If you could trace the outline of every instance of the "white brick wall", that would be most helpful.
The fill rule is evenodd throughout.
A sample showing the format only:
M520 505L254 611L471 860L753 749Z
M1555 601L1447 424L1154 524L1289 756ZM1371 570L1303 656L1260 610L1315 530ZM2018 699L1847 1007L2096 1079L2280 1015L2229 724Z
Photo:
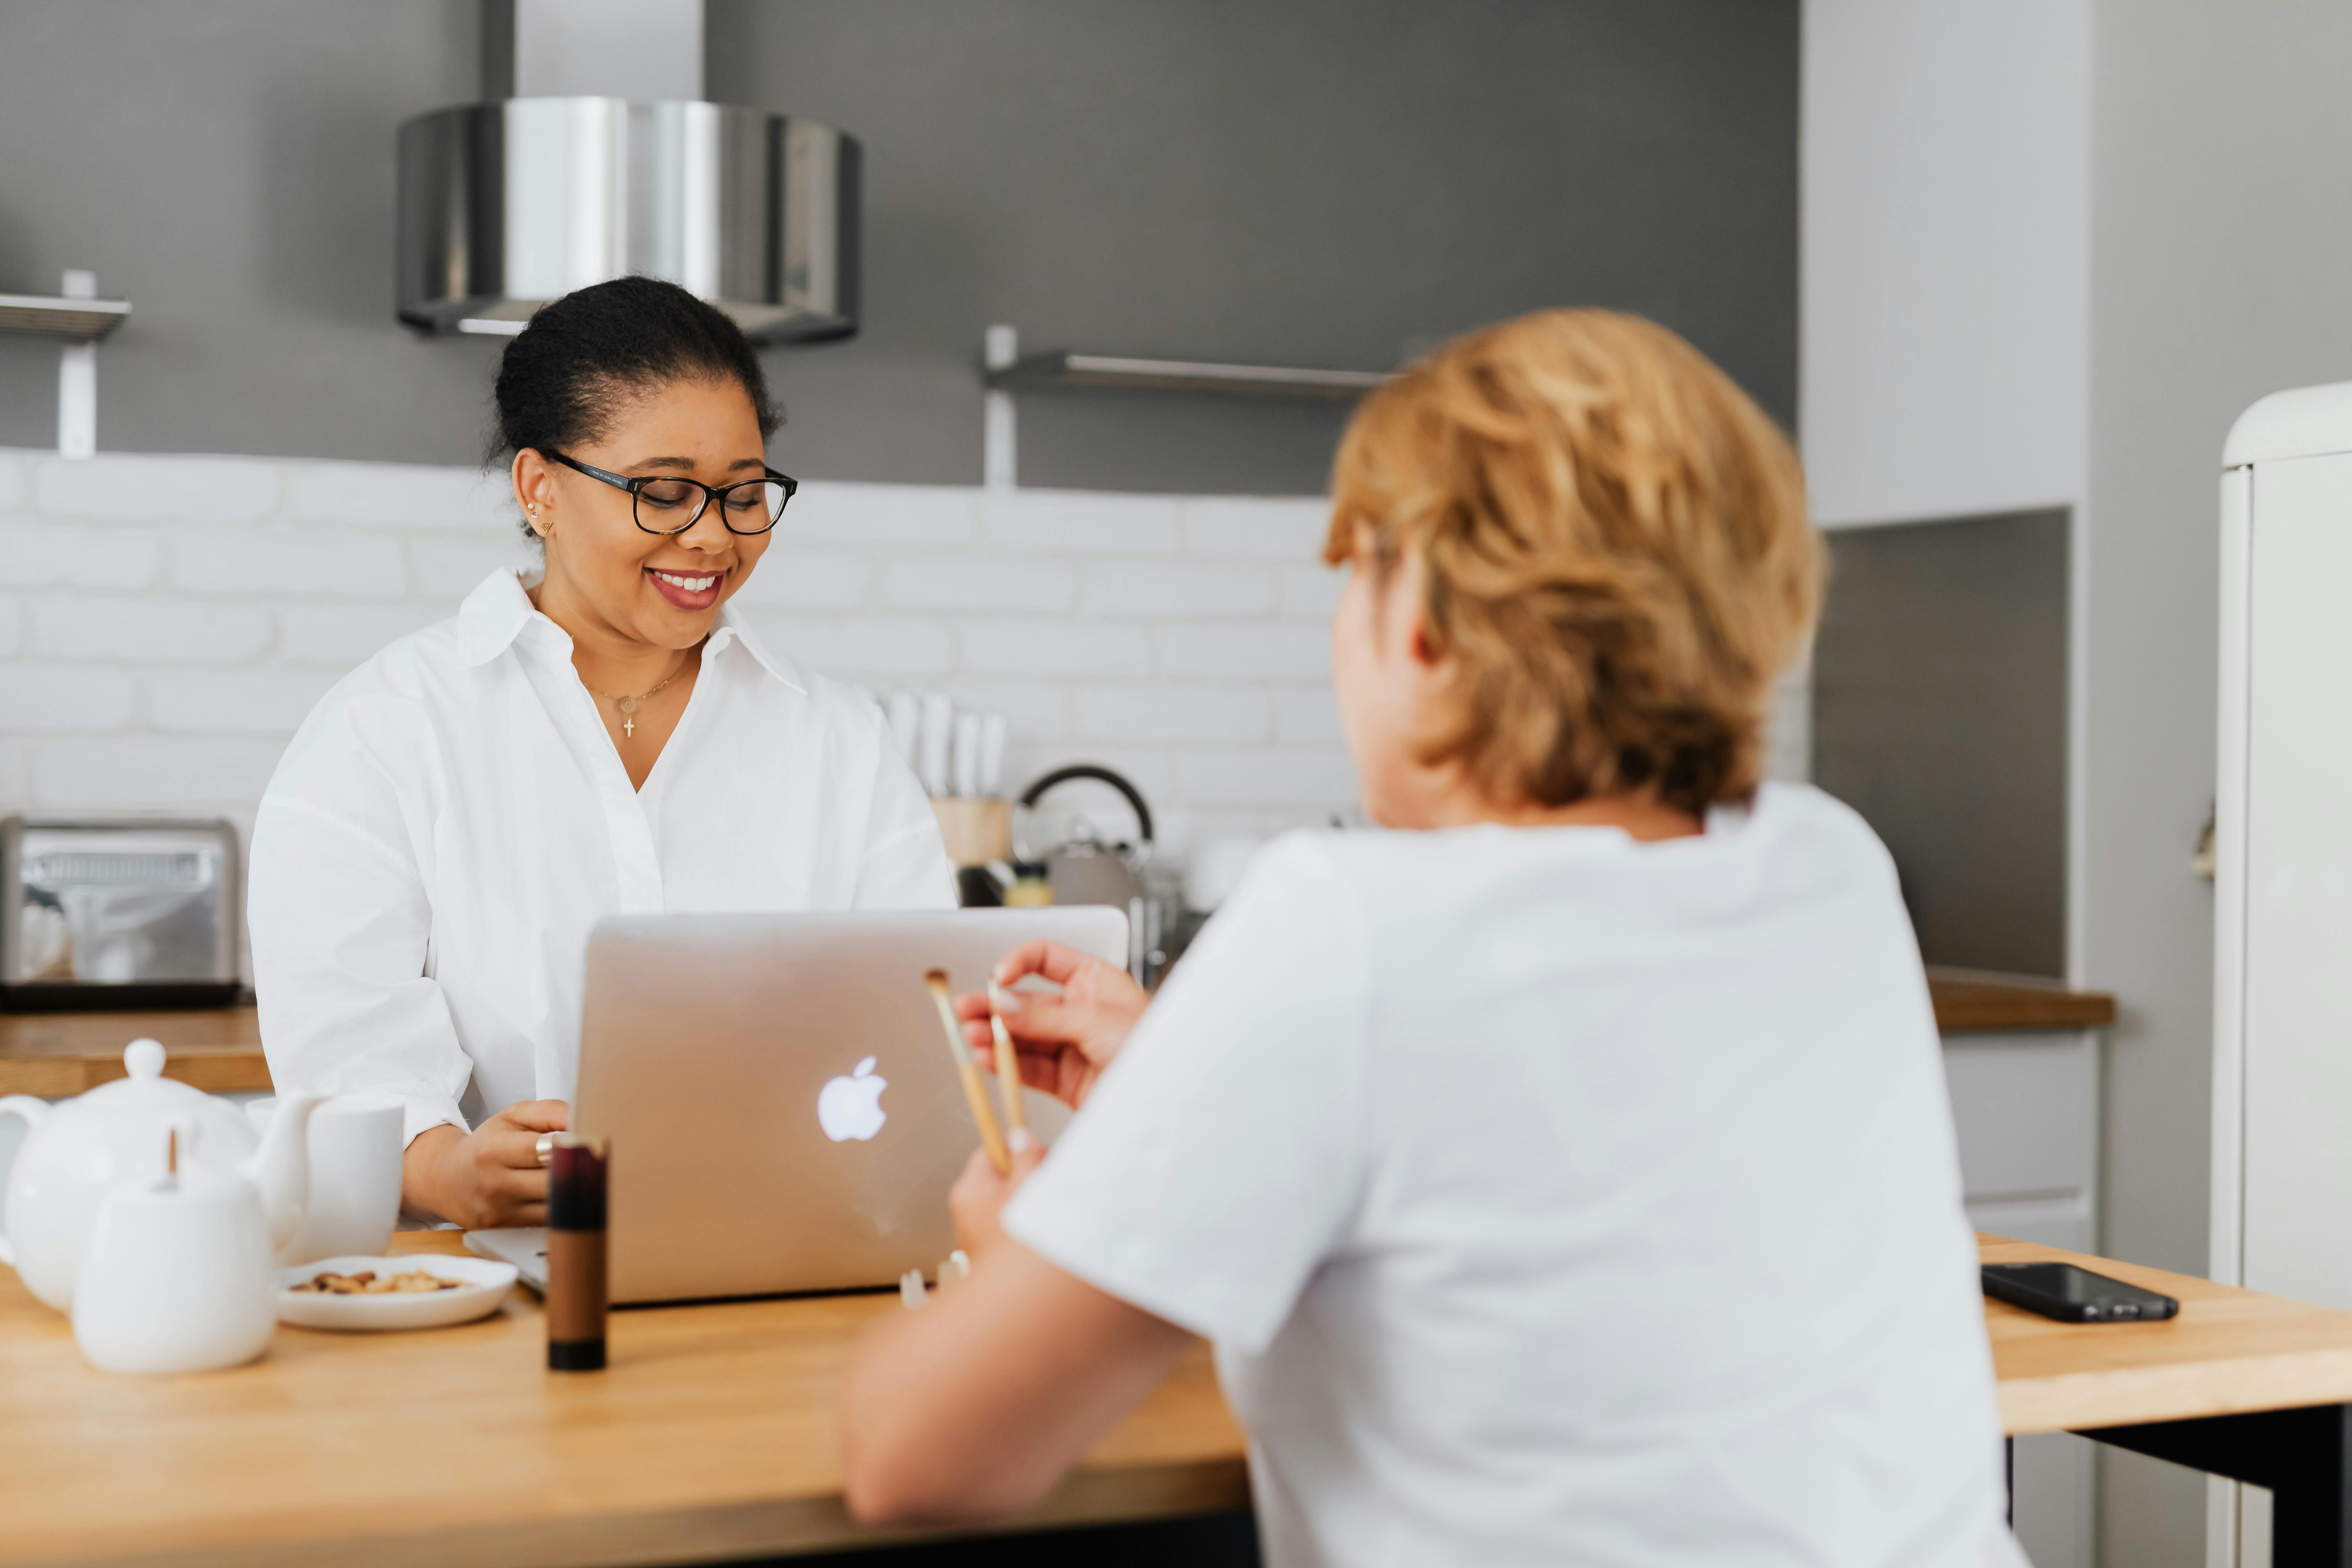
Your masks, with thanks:
M1011 718L1008 776L1017 784L1066 761L1099 761L1130 774L1153 803L1171 859L1207 835L1268 832L1354 810L1355 786L1328 684L1327 623L1338 582L1318 560L1328 514L1320 500L1171 497L814 482L804 487L739 604L763 635L797 658L875 691L933 688ZM468 468L259 458L110 457L78 463L0 448L0 811L217 813L246 825L278 754L308 708L341 675L388 641L448 614L487 571L530 560L502 485ZM1775 748L1777 772L1803 773L1803 686L1792 679Z
M804 486L739 605L764 636L795 657L875 691L935 688L1010 717L1009 777L1018 784L1066 761L1100 761L1129 773L1152 801L1172 858L1206 833L1266 833L1352 808L1355 790L1325 681L1324 626L1335 585L1316 559L1326 516L1320 500L1145 496L814 482ZM0 450L0 811L219 813L246 825L277 754L310 707L339 676L390 640L448 614L487 571L530 559L498 482L467 469L309 460L111 456L73 464L42 453Z

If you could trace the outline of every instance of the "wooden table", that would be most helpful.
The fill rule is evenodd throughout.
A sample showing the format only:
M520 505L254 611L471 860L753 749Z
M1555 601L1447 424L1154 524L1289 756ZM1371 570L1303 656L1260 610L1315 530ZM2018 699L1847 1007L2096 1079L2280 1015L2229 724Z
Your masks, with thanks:
M613 1367L603 1374L548 1374L539 1306L521 1291L495 1318L454 1329L375 1337L282 1330L261 1363L228 1372L168 1379L114 1378L89 1369L73 1348L68 1324L0 1270L0 1564L308 1565L431 1562L440 1568L677 1563L828 1550L907 1536L861 1528L843 1510L834 1411L838 1381L854 1340L876 1316L901 1310L892 1295L859 1295L623 1311L612 1317ZM2352 1563L2347 1469L2352 1456L2352 1315L2147 1268L1985 1236L1985 1261L2066 1260L2179 1298L2183 1312L2170 1322L2066 1326L1989 1300L1984 1306L2007 1434L2065 1430L2273 1489L2277 1568ZM1247 1506L1243 1436L1224 1409L1204 1349L1108 1436L1045 1505L1017 1528L1207 1513ZM396 1252L458 1251L455 1232L403 1235Z
M2352 1565L2352 1314L2186 1276L1992 1237L1979 1237L1983 1262L2064 1261L2174 1297L2182 1303L2176 1319L2153 1323L2065 1324L1988 1299L1985 1305L2004 1430L2011 1436L2062 1430L2273 1489L2273 1562L2276 1568Z
M236 1371L161 1379L106 1376L80 1361L67 1324L0 1269L0 1564L98 1563L203 1568L431 1563L436 1568L679 1563L817 1551L910 1536L859 1527L844 1511L835 1418L835 1390L854 1340L876 1316L900 1310L895 1292L616 1312L611 1320L612 1367L601 1374L545 1372L542 1316L523 1290L492 1320L439 1331L366 1337L282 1328L263 1361ZM1017 1528L1221 1511L1248 1506L1243 1436L1225 1410L1204 1347L1104 1439L1046 1504ZM458 1251L455 1232L401 1236L395 1251Z

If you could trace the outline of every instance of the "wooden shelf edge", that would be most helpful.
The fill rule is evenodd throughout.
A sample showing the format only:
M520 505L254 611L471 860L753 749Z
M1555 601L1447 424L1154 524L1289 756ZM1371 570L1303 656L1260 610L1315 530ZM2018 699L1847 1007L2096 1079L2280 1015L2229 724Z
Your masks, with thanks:
M2112 1025L2117 1014L2116 998L2110 994L2073 990L2055 981L1944 967L1929 967L1927 974L1937 1027L1949 1033L2080 1029Z

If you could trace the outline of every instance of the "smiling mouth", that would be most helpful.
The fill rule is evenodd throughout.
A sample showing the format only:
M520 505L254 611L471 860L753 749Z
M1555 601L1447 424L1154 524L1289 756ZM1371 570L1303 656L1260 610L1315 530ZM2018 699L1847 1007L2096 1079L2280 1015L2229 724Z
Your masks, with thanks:
M716 600L719 587L725 576L724 573L683 573L647 568L645 574L658 594L671 604L682 609L696 610L709 608Z

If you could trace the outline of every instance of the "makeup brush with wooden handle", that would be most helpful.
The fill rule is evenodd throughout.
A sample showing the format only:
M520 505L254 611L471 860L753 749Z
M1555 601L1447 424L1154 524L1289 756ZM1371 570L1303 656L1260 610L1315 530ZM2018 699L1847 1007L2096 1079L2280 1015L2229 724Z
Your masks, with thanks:
M992 1165L1000 1177L1010 1175L1012 1169L1010 1155L991 1108L960 1020L955 1016L948 974L935 968L926 973L925 980L937 1006L971 1113Z

